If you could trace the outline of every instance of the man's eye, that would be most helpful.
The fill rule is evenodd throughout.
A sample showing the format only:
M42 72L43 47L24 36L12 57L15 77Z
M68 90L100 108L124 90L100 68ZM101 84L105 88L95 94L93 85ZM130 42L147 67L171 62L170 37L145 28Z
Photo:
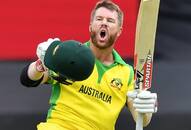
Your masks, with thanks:
M115 20L111 19L108 19L108 22L115 23Z
M103 20L101 18L97 18L98 22L99 21Z

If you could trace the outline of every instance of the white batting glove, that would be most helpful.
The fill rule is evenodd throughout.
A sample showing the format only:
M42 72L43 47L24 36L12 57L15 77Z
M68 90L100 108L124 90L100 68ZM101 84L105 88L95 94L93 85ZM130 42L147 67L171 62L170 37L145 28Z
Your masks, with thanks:
M46 41L38 44L36 52L37 56L42 62L44 65L44 58L47 48L48 50L49 45L55 41L60 41L60 39L58 38L53 38L55 39L50 38Z
M144 90L139 93L136 91L132 91L128 92L127 96L133 100L133 106L137 112L142 113L153 113L157 112L157 95L156 93L152 93L149 91Z

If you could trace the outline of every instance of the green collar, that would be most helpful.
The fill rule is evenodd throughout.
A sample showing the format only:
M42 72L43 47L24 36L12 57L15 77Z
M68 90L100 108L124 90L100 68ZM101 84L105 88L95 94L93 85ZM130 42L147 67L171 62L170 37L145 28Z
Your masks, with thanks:
M122 65L126 65L126 64L119 54L117 52L114 48L112 52L112 53L114 57L114 62L117 63L121 64ZM87 45L89 48L90 46L90 42L89 41L83 44Z

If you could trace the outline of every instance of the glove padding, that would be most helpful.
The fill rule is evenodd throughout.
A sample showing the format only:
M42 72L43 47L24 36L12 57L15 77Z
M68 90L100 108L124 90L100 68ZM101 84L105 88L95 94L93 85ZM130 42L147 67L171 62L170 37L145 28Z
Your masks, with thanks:
M136 91L132 91L128 92L127 96L133 100L133 106L137 112L142 113L153 113L157 112L157 95L156 93L152 93L149 91L144 90L139 93Z
M42 62L44 66L44 58L46 51L52 42L53 43L55 41L60 41L60 39L58 38L53 38L55 39L50 38L46 41L38 44L36 52L38 58L42 61Z

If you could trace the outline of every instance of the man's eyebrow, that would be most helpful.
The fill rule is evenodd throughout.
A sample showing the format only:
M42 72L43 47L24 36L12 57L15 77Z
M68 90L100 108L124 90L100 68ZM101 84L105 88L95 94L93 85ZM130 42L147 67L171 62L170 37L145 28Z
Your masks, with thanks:
M96 16L96 18L99 17L99 18L103 18L103 16Z
M101 15L97 16L95 17L97 18L103 18L105 16L99 16ZM116 20L114 19L116 18L109 17L105 18L108 19Z
M106 19L112 20L114 20L116 19L110 17Z

